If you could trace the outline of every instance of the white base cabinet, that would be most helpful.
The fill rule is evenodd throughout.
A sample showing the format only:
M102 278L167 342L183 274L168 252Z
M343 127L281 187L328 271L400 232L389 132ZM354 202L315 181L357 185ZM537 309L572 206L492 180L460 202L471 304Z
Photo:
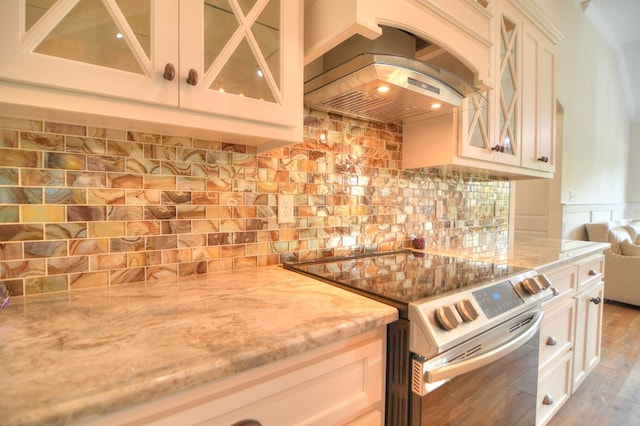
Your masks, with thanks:
M588 376L591 371L598 365L600 361L602 318L602 304L604 301L604 283L601 280L592 287L582 292L576 297L577 301L577 325L575 339L574 361L573 374L573 392L575 392Z
M545 425L570 397L600 361L600 355L602 324L602 310L604 283L604 256L600 253L551 269L543 270L558 291L558 295L543 304L545 316L541 325L540 336L538 397L536 424Z
M338 424L361 425L382 425L384 421L385 370L386 354L386 326L376 330L261 367L244 372L200 387L87 422L91 425L134 424L157 425L207 425L226 426L244 420L253 419L264 425L319 425Z

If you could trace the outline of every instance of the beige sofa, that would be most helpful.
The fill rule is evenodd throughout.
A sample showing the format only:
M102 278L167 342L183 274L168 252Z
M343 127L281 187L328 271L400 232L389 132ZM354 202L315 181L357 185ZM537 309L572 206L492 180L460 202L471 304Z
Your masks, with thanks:
M605 251L605 299L640 306L640 219L628 219L624 220L585 224L589 241L606 242L611 243L611 248Z

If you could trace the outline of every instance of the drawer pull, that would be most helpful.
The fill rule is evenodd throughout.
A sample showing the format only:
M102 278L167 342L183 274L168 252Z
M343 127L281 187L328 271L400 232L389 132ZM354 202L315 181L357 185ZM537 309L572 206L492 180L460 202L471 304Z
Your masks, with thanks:
M547 394L545 394L542 403L545 405L551 405L554 403L553 398L551 395Z
M256 420L252 419L244 419L246 420L241 420L232 424L232 425L229 426L262 426L262 424Z
M591 268L588 272L588 275L593 276L597 275L599 273L596 270L592 269Z
M553 346L557 345L557 341L555 337L551 336L550 335L547 339L546 344L548 346Z
M597 305L601 303L601 298L599 297L595 297L590 299L590 302L595 303L593 304Z

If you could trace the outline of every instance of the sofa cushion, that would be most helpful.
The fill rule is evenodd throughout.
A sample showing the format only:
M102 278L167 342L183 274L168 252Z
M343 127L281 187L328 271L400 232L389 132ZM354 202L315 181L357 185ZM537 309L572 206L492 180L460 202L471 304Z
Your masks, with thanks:
M586 228L589 241L596 242L609 242L608 240L609 222L602 222L598 223L586 223Z
M621 250L620 245L623 241L627 241L631 242L631 238L628 232L623 225L615 228L610 229L608 233L608 241L611 245L611 249L614 253L621 254Z
M633 221L627 225L627 227L631 237L631 239L634 243L635 244L639 244L640 242L640 221Z
M620 247L622 255L627 256L640 256L640 245L635 244L627 240L620 242Z

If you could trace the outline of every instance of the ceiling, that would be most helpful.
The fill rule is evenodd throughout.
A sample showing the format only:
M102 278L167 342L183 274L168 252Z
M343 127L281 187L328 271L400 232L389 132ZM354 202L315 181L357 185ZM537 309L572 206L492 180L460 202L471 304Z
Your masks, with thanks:
M640 0L588 0L581 2L585 13L603 35L616 52L626 99L627 108L631 121L640 121L640 24L638 20L640 16Z

